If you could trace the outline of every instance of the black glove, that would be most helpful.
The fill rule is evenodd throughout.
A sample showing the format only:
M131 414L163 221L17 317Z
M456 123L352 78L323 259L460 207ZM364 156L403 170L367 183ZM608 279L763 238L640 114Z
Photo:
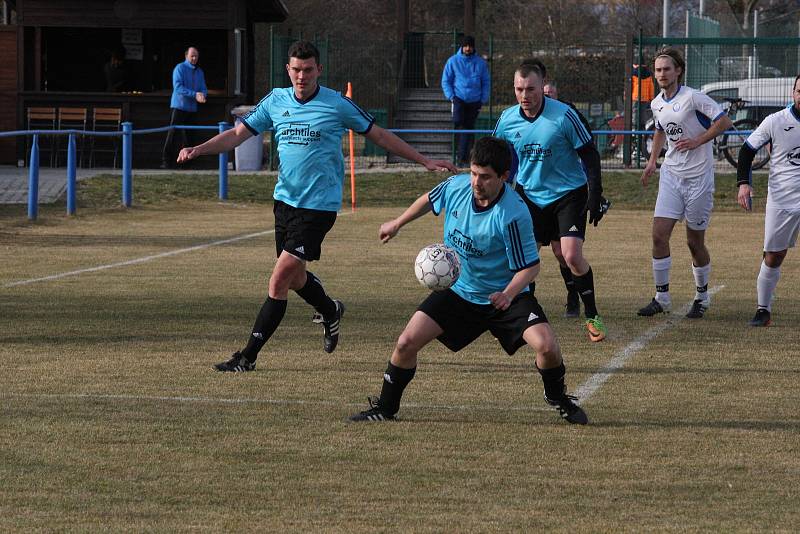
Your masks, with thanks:
M588 222L596 227L605 214L611 206L611 201L608 200L599 193L590 191L587 203L587 207L589 214Z

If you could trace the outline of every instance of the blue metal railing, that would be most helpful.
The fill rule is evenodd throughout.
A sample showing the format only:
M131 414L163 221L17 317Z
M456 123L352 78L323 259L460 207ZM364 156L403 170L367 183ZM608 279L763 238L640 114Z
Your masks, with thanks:
M215 126L173 125L163 127L135 130L131 122L122 122L120 131L104 132L71 129L61 130L25 130L0 132L0 138L26 135L32 135L32 140L29 164L28 195L28 219L35 220L38 215L39 163L39 152L38 139L40 135L68 135L67 156L67 215L74 215L76 210L76 186L77 164L75 135L103 137L122 137L122 204L126 207L131 207L133 200L133 174L132 170L133 152L132 136L165 132L173 129L196 130L215 130L221 133L232 126L224 121ZM220 200L227 200L228 192L228 153L219 153L219 176L218 195Z
M74 215L76 211L76 135L104 137L122 136L122 204L126 207L131 207L133 200L133 174L132 169L133 149L132 136L166 132L173 129L196 130L217 130L220 134L232 126L226 122L220 122L215 126L175 125L147 129L133 130L132 122L122 122L121 131L103 132L84 130L28 130L0 132L0 138L25 135L32 135L28 187L28 219L35 220L38 215L39 157L38 139L40 135L68 135L67 162L67 215ZM218 198L226 201L228 197L228 152L219 153L219 167ZM395 134L423 133L452 135L464 133L479 134L491 134L493 130L434 130L412 129L388 129ZM653 135L653 130L593 130L593 135ZM752 132L732 130L723 133L744 136Z

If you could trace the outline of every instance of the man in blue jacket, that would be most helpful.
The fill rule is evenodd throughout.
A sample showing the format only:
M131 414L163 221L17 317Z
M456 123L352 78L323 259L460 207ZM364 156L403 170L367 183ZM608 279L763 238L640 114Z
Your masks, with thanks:
M455 129L474 129L481 106L489 100L490 82L489 72L486 61L475 53L475 41L473 36L464 36L460 50L448 59L443 72L441 83L445 97L452 102L452 110ZM460 167L466 167L473 139L473 134L459 134L458 139L458 162Z
M189 47L185 53L185 61L177 65L172 71L173 91L170 104L171 110L170 125L185 125L194 124L197 110L197 103L206 103L207 91L203 70L197 66L199 58L199 51L194 47ZM173 130L168 131L162 154L162 168L171 168L178 151L175 147L175 136L179 138L180 148L190 146L186 129Z

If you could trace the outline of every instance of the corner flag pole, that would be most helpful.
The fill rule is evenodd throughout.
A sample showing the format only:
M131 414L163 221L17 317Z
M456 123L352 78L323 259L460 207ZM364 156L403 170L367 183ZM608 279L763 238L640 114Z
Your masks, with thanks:
M351 209L354 213L356 210L356 197L355 174L355 161L354 138L354 134L352 128L349 131L349 144L350 166L351 196ZM352 86L351 82L347 82L347 86L346 95L348 98L352 98Z

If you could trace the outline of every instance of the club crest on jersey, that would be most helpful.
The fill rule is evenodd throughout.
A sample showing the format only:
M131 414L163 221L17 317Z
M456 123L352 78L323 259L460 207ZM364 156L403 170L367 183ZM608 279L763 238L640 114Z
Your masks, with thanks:
M485 255L485 251L476 247L472 238L464 234L459 229L453 229L448 235L447 244L463 252L467 255L481 257Z
M673 122L669 122L664 130L668 138L672 141L676 141L680 139L683 133L682 126Z
M321 137L321 131L313 130L311 129L311 125L307 123L291 123L279 133L289 144L300 145L308 145L312 142L320 141Z
M795 147L794 149L790 150L787 154L786 158L788 163L794 166L800 166L800 147Z
M522 156L526 157L530 162L541 161L552 156L552 149L544 147L537 143L532 143L530 144L525 144L521 152Z
M675 113L676 112L680 111L681 108L680 103L674 103L672 107L672 109Z

